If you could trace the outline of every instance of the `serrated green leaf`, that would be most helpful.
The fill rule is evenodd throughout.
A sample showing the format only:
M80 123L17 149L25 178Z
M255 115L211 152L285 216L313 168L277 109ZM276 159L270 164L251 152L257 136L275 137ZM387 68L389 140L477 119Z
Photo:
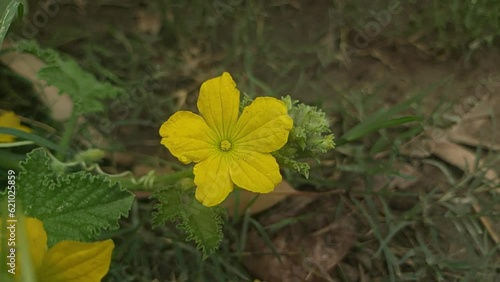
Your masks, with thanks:
M58 88L60 94L65 93L70 96L74 104L74 110L76 115L98 112L102 112L105 108L103 102L104 99L113 99L123 92L121 89L115 87L108 83L98 81L94 75L82 69L74 60L61 58L54 50L48 49L41 49L35 42L22 42L15 47L22 52L30 53L45 61L48 65L40 69L37 75L39 79L44 80L47 84Z
M40 69L37 75L39 79L47 81L47 84L56 86L59 90L59 94L68 93L77 93L80 91L77 85L73 79L68 79L60 66L49 66Z
M310 167L308 163L295 160L289 157L285 156L280 153L280 151L276 151L278 152L273 152L272 154L280 165L294 170L298 172L304 176L305 178L309 178L309 173ZM294 156L293 154L290 155Z
M102 112L105 108L102 102L103 99L112 99L117 97L120 92L121 91L107 83L100 82L91 74L82 70L76 62L72 61L64 61L55 66L50 66L42 68L38 73L39 78L46 81L47 85L51 85L59 88L60 94L67 93L73 100L76 114L82 114L96 112Z
M220 215L226 211L220 207L207 207L201 204L193 197L190 205L186 205L186 212L182 212L182 223L177 226L188 233L187 240L195 240L198 249L202 250L204 255L204 259L217 250L223 237L222 228L223 221Z
M55 50L51 49L42 49L38 44L36 41L30 40L32 41L23 41L17 42L15 46L17 50L17 51L31 54L39 58L45 62L46 63L51 65L53 64L57 64L62 60L59 55Z
M160 202L154 206L156 211L152 213L153 218L153 222L154 226L157 226L163 224L167 221L173 221L177 218L181 217L181 214L184 208L182 198L184 193L181 193L181 189L178 189L174 186L169 186L158 190L153 193L153 197L157 198Z
M206 258L218 248L223 237L222 230L223 219L222 221L222 214L226 211L220 207L206 207L199 203L194 197L192 191L186 191L174 186L170 186L154 192L153 197L157 198L159 202L155 207L156 212L153 213L153 221L156 226L167 221L174 221L179 219L180 223L176 226L187 233L187 241L191 240L196 242L197 248L203 252L203 257Z
M134 198L131 193L122 189L118 183L113 183L104 176L91 174L86 172L80 172L63 175L58 174L52 161L44 149L36 149L27 155L27 160L21 163L21 169L17 181L18 200L23 205L26 215L43 220L48 236L49 247L60 241L67 240L88 241L96 238L102 229L118 229L118 219L128 214Z

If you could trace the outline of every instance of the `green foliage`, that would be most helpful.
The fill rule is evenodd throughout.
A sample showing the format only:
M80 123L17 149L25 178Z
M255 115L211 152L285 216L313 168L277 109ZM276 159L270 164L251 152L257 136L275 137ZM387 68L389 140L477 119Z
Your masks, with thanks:
M387 38L391 40L408 40L429 54L440 56L444 55L450 51L470 51L482 46L493 46L500 35L500 22L498 18L500 11L500 2L493 0L474 1L466 0L440 1L420 1L416 0L402 1L374 1L355 0L347 2L343 5L338 5L339 22L349 23L348 27L358 34L362 33L369 34L370 21L379 23L380 31L373 39ZM392 5L395 12L384 20L383 14L388 14Z
M317 158L322 154L335 147L334 137L329 127L329 123L324 112L317 108L300 103L296 100L292 100L289 95L281 99L286 105L290 116L294 122L293 128L290 133L287 144L277 152L273 153L280 165L291 168L308 177L310 168L308 163L297 161L302 158Z
M79 115L97 112L101 112L105 110L103 99L113 99L122 94L122 90L113 86L108 83L98 81L94 75L84 70L73 60L66 58L61 58L57 52L51 49L42 49L35 41L21 41L15 47L20 51L33 54L46 62L48 65L40 69L38 73L38 78L42 80L46 81L47 85L55 86L60 90L60 94L65 93L69 95L72 99L74 104L74 114Z
M88 149L88 150L80 152L75 156L75 160L79 162L83 162L87 164L91 164L96 163L104 159L106 152L100 149Z
M28 53L33 55L39 58L49 65L54 65L60 62L62 60L61 59L58 53L54 50L49 48L45 49L40 47L38 43L35 41L19 41L21 42L16 42L16 48L18 51Z
M41 146L44 146L50 149L56 150L58 149L58 145L49 140L39 136L32 133L28 133L17 129L4 127L0 127L0 134L7 134L15 136L19 138L21 138L32 141L32 142Z
M4 3L3 0L1 5L0 3L0 10L1 14L0 21L0 48L2 47L3 41L14 18L16 14L20 17L22 17L23 11L23 4L18 0L12 0ZM4 7L5 3L7 5Z
M441 1L432 1L432 12L422 13L416 17L411 17L411 23L407 28L409 29L414 28L420 32L425 31L434 35L434 40L428 40L429 37L422 38L432 48L440 50L443 49L475 49L482 45L490 46L500 37L500 22L498 19L500 11L500 2L493 0L474 1L460 0L454 0L452 4ZM421 5L417 1L416 5Z
M193 191L184 189L179 185L175 185L160 189L153 193L153 197L158 199L159 203L155 207L156 211L153 215L153 221L155 225L159 225L163 224L167 221L171 221L180 220L180 224L176 226L187 233L187 240L192 240L196 242L197 248L203 252L204 259L216 251L220 244L223 237L222 228L223 221L222 217L225 211L222 207L207 207L201 204L194 198Z
M110 182L106 177L99 175L92 175L86 172L79 172L62 175L56 172L60 171L44 149L36 149L27 155L27 159L21 163L21 171L17 179L17 198L24 209L25 215L42 220L48 236L49 247L62 240L70 240L85 241L95 239L102 229L118 229L118 219L122 216L126 216L130 209L134 198L131 193L122 189L119 184Z
M418 94L395 106L388 108L383 108L368 117L342 135L338 143L339 146L349 142L357 140L362 137L381 129L393 127L416 121L419 121L423 118L416 116L408 116L393 118L393 116L409 108L414 103L420 100L426 96L440 84L435 84Z
M240 103L240 108L239 106L240 113L242 112L244 108L250 105L253 101L253 100L248 94L244 93L242 93L242 95Z

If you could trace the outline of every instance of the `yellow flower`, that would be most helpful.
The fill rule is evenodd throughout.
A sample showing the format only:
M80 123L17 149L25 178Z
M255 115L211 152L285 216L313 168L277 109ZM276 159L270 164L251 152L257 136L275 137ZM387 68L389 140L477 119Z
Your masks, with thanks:
M112 240L108 240L91 243L78 242L74 241L62 241L58 243L50 249L47 249L47 235L41 221L35 218L28 217L24 219L27 233L28 245L32 265L37 282L99 282L109 270L112 252L114 248L114 244ZM22 258L17 259L16 281L23 281L22 274ZM17 244L21 243L17 240Z
M233 189L234 184L249 191L261 193L270 193L282 179L277 162L270 153L279 149L286 144L293 122L287 113L287 108L283 102L271 97L261 97L257 98L239 114L240 93L229 73L223 73L223 75L209 80L202 84L197 104L201 116L188 111L180 111L171 116L161 127L159 131L162 138L161 143L167 147L173 155L186 164L193 162L197 163L194 168L194 181L197 186L195 196L204 206L213 206L222 202Z
M0 127L14 128L15 129L21 130L27 132L31 132L31 129L27 127L21 125L20 117L16 116L14 112L5 112L2 114L0 114ZM14 136L6 134L0 134L0 143L6 143L13 142L15 138Z

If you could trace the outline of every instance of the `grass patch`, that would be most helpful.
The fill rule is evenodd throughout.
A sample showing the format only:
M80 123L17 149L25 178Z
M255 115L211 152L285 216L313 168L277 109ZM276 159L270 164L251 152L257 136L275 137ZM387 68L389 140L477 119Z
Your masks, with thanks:
M282 232L294 232L294 226L300 226L308 236L319 228L333 224L346 215L352 215L355 222L356 240L337 266L325 272L314 272L318 279L356 282L363 275L375 281L495 281L499 276L499 246L493 240L483 218L499 221L497 183L487 182L483 169L464 172L432 155L420 158L403 153L403 145L425 133L427 129L451 125L442 115L453 110L450 101L442 100L430 111L417 99L437 99L435 84L413 80L400 90L394 90L396 83L375 76L369 69L377 63L367 50L379 48L397 49L404 45L413 46L412 55L422 52L431 58L444 60L454 67L454 58L469 56L472 51L498 48L500 4L493 0L479 1L403 1L388 23L363 47L356 46L355 40L369 22L375 22L390 6L364 1L229 1L151 1L151 3L95 1L82 8L72 4L62 6L60 13L45 26L37 36L38 41L70 55L100 80L109 82L125 90L130 95L109 102L105 113L88 116L80 129L81 143L141 157L126 165L109 159L102 165L114 170L133 169L139 164L152 168L175 167L158 141L157 129L177 109L195 110L196 95L201 82L226 70L232 72L240 88L251 96L264 95L279 97L286 94L324 109L331 118L334 133L339 137L347 133L346 144L317 162L311 161L311 175L309 179L285 171L286 179L300 191L325 192L325 197L301 208L299 213L271 222L272 214L287 212L286 203L260 215L243 214L239 220L227 220L223 245L217 254L204 261L196 250L172 224L152 230L150 219L153 202L144 199L137 202L128 220L122 222L122 230L112 235L117 245L112 266L106 281L248 281L265 273L255 273L242 262L258 251L248 251L252 238L248 233L255 231L269 249L268 254L284 258L301 256L300 252L285 252L276 248L274 239ZM26 88L23 80L17 80L22 87L10 84L0 77L1 98L8 100L7 108L26 108L26 101L20 93ZM138 11L157 17L161 28L157 34L136 30ZM403 124L396 128L375 127L355 128L358 122L373 119L374 112L379 119ZM483 167L494 169L500 158L493 152L477 148L475 156L487 159ZM355 48L350 69L344 67L343 43ZM387 120L395 114L423 117L410 120ZM90 133L96 129L107 142L97 142ZM398 81L401 75L384 69L384 73ZM449 79L438 82L452 84L458 80ZM373 132L366 137L355 130ZM326 194L333 190L344 190L341 194ZM37 10L32 0L30 14ZM406 53L394 53L395 57L405 57ZM321 222L325 212L331 217ZM16 75L2 68L11 78ZM48 119L44 119L48 124L59 127Z

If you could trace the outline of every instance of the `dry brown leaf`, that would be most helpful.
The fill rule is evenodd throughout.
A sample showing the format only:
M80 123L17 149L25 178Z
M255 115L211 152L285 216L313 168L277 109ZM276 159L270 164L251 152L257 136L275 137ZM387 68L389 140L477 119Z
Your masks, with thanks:
M258 194L254 193L241 189L232 192L221 205L227 208L230 216L232 216L235 210L238 209L240 215L245 212L245 208L249 206L248 205L254 198L258 196L258 197L248 209L251 214L254 214L265 210L273 206L288 196L301 193L297 191L287 182L283 180L272 192L265 194ZM238 202L238 208L236 206Z
M472 173L476 168L476 155L469 150L461 146L454 143L447 141L435 143L434 151L433 152L436 156L468 173ZM485 173L485 178L492 183L498 183L499 179L495 171L491 169L487 169ZM482 162L483 161L479 161L477 165L480 167L483 167Z
M442 159L466 172L471 173L475 169L476 155L472 152L466 149L461 146L451 142L441 142L436 144L434 154ZM494 223L492 219L486 216L481 216L480 219L483 225L487 230L492 239L498 244L500 243L500 234L499 236L500 226L496 223ZM485 172L484 177L493 187L497 187L500 185L500 181L496 172L492 169L487 169ZM478 203L474 203L473 208L477 213L481 213L482 208ZM477 166L481 167L483 166L480 160ZM495 192L500 193L500 188L496 188Z
M252 230L249 234L249 240L248 251L250 255L244 258L243 262L247 267L252 272L261 279L268 281L301 282L306 281L310 282L323 281L334 281L327 273L341 261L356 240L356 235L354 232L354 223L351 217L347 216L334 223L311 234L305 227L300 224L294 228L282 230L273 240L276 250L280 255L280 259L271 254L271 250L263 241L258 233Z
M449 140L458 143L466 144L468 145L488 148L492 150L500 150L500 136L498 136L500 131L500 96L490 96L487 100L480 103L464 116L461 122L452 127L446 132Z
M186 103L187 98L189 93L188 90L184 89L180 89L176 91L175 91L173 95L177 100L177 106L178 108L182 108Z
M500 244L500 225L497 221L493 221L490 217L482 216L481 215L480 219L483 225L487 230L493 240L496 244ZM475 212L479 214L483 213L482 212L482 208L478 203L474 203L473 206Z
M447 132L435 129L429 129L424 133L403 145L400 151L402 154L412 157L427 157L434 155L466 172L471 173L476 169L476 155L474 153L460 145L454 143L448 140ZM498 183L498 176L494 170L488 169L485 173L485 178L492 183ZM483 167L483 162L479 161L477 164L479 167Z
M500 183L499 175L494 171L496 170L485 168L483 160L477 160L476 154L460 145L452 142L462 143L475 146L487 147L492 150L497 150L500 148L498 140L498 136L493 135L500 133L500 118L491 114L497 112L500 107L500 99L497 95L481 103L468 113L461 122L444 132L437 129L429 129L406 144L401 147L401 153L413 157L427 157L433 154L448 163L458 168L467 173L472 173L479 168L484 170L485 183L489 184L493 187L498 187ZM490 236L497 244L500 243L500 226L487 216L481 216L480 220ZM478 203L474 203L473 207L476 213L481 213L482 209ZM500 193L500 188L496 188L496 193ZM497 129L492 129L494 124Z
M426 158L432 155L433 146L435 142L428 135L427 131L413 138L409 141L401 146L400 150L399 150L402 155L408 156L412 158ZM380 153L376 156L377 158L382 157L386 157L389 151Z
M485 129L487 128L491 128L491 126L488 126L488 121L484 119L473 121L466 123L468 125L454 126L447 131L447 135L449 136L449 139L457 143L480 147L485 147L490 149L500 151L500 142L493 142L484 138L480 138L477 136L485 136L482 134L474 134L475 130L471 130L470 128L481 128ZM495 132L500 132L500 127L499 129Z
M417 169L413 166L409 164L405 163L399 163L399 162L395 164L397 167L397 171L401 174L405 176L406 177L396 177L389 182L389 187L394 188L403 189L407 189L413 185L418 182L418 181L421 176Z
M161 16L159 13L151 11L145 10L139 10L136 15L137 17L137 32L142 33L146 33L154 35L158 35L161 29L162 25Z

